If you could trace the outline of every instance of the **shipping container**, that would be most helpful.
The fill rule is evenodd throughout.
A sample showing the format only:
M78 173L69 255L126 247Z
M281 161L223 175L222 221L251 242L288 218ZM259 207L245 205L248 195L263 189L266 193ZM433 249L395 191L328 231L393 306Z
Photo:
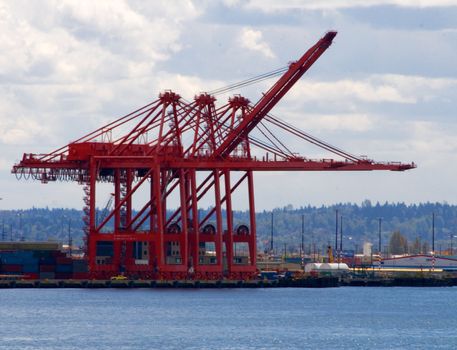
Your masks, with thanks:
M72 259L67 257L57 257L56 259L56 263L59 265L71 265L72 263Z
M55 272L56 266L57 265L40 265L40 272Z
M55 279L71 279L73 278L73 274L72 273L56 272L55 275Z
M40 272L39 276L41 280L42 279L55 279L55 273L53 272Z
M24 273L24 274L23 278L29 280L38 280L39 278L39 274L37 273Z
M51 256L51 252L49 251L34 251L34 257L38 258L39 259L47 257L50 257Z
M23 265L22 266L22 271L25 273L39 273L39 265L37 264L25 264Z
M72 265L56 265L56 267L55 271L58 273L70 273L74 270L72 270Z
M38 266L39 265L39 261L35 259L27 258L28 259L23 259L21 264L24 265L34 265Z
M51 257L44 257L40 258L40 264L45 265L55 265L56 263L55 257L49 256Z
M73 263L73 272L88 272L88 266L87 261L83 260L74 260Z
M2 264L11 265L17 265L22 264L23 259L20 257L15 256L11 255L3 255L1 259Z
M0 242L0 251L10 250L13 251L25 250L36 251L58 251L61 247L59 243L55 242L41 242L43 241L35 242L7 242L3 241L5 242Z
M74 272L73 275L73 279L88 279L89 277L88 273L86 272Z
M20 264L2 264L1 266L2 272L22 272L22 265Z

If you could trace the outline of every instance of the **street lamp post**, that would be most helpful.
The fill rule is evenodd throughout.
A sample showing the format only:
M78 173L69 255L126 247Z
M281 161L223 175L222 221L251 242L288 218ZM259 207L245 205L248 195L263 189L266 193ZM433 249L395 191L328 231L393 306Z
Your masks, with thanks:
M69 218L68 225L68 233L69 249L69 254L71 258L72 252L72 245L73 243L71 233L71 218Z
M335 244L334 249L336 253L338 249L338 209L336 209L335 222Z
M453 238L457 237L456 235L452 234L450 234L450 254L452 257L454 253L453 248Z
M61 233L62 239L63 239L65 224L66 219L68 218L68 234L67 232L68 238L68 250L70 257L72 254L72 246L73 242L71 234L71 218L66 215L63 215L62 221L61 224Z
M343 217L341 214L340 219L340 244L338 258L338 263L341 263L341 260L343 248Z
M433 211L432 216L432 251L434 255L435 253L435 214Z
M381 216L378 220L378 240L379 238L378 245L378 254L381 255L381 228L382 224L382 220Z
M300 256L302 268L304 268L304 258L305 254L304 249L304 214L302 214L302 230L301 239Z
M4 214L2 217L2 241L6 241L5 230ZM2 198L0 198L0 201L4 199Z
M274 216L273 211L272 209L271 216L271 234L270 245L270 249L271 255L274 255L274 243L273 239L274 229Z
M22 212L21 212L17 215L19 215L19 229L20 237L20 241L24 241L25 240L22 228Z

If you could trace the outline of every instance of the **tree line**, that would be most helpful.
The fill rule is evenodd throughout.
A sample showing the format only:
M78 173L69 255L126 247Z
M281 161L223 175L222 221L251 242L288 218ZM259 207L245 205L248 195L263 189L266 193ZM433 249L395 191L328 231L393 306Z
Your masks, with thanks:
M379 226L381 222L381 249L393 251L390 242L393 232L398 232L407 241L396 244L407 248L402 249L412 253L425 251L431 245L432 229L432 214L435 214L435 249L448 250L455 232L457 237L457 206L444 203L425 203L408 205L403 203L372 203L367 200L360 204L344 203L318 207L309 205L296 208L290 205L268 211L256 212L258 250L270 250L272 233L274 248L279 254L285 250L291 252L300 250L303 236L305 250L317 249L321 251L328 245L334 245L336 233L343 235L343 249L361 251L364 242L371 242L376 248L379 244ZM2 240L55 240L67 243L69 235L76 244L82 245L83 231L82 211L74 209L31 208L26 210L0 210L1 236ZM234 211L234 222L249 224L249 213L245 211ZM200 210L202 218L211 208ZM336 230L337 210L339 225Z

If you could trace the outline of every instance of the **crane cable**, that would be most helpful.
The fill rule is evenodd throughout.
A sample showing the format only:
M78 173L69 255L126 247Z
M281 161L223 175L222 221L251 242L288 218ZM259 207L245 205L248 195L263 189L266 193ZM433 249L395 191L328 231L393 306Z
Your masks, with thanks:
M319 139L307 133L277 117L270 113L266 116L265 120L293 134L317 146L333 153L354 162L358 162L362 160L358 157L340 149L340 148L331 145L326 142Z
M279 118L274 116L270 112L265 119L271 123L306 140L307 141L335 154L354 162L360 161L360 158L353 155L327 143L315 137L310 135ZM255 84L260 82L282 74L288 70L290 66L286 66L263 74L232 84L207 92L209 94L215 96L240 88ZM285 148L287 152L292 153L282 142L280 143ZM272 140L267 137L278 150L279 148ZM267 127L264 124L263 127L271 133ZM185 100L190 105L190 101ZM274 138L280 142L276 137ZM264 136L266 135L261 131Z
M230 91L257 83L271 78L282 74L290 68L287 65L286 67L282 67L274 70L245 80L222 87L208 92L208 94L213 95L219 95Z

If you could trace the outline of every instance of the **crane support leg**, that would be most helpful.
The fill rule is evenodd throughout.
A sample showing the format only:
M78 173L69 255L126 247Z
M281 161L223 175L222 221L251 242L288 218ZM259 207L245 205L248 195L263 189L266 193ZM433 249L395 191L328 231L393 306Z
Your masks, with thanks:
M181 211L181 217L182 229L180 243L180 247L181 263L183 266L183 268L187 273L188 265L188 214L186 202L186 187L184 170L180 168L179 173L179 179L180 183L179 185L180 189Z
M233 263L233 221L232 204L231 191L232 193L231 184L230 171L225 169L224 173L225 187L226 216L227 224L227 231L225 235L226 256L227 262L227 269L230 277L231 276Z
M223 259L222 254L222 242L223 232L222 219L221 196L220 182L219 169L214 169L213 173L215 184L215 197L216 219L216 257L217 273L219 273L219 278L222 274Z
M249 244L250 264L253 269L256 269L257 248L256 247L256 228L255 209L254 186L253 175L253 171L248 171L248 187L249 201L250 223L250 232L249 236L250 240Z
M87 238L88 258L88 265L90 273L94 273L96 268L97 243L94 236L96 227L96 188L97 168L95 160L92 157L90 161L89 178L89 196L90 200L89 209L89 233Z
M192 214L192 260L193 265L191 271L193 270L195 274L200 271L199 262L199 247L200 243L199 236L199 230L198 203L197 194L196 173L196 169L189 169L190 179L191 204Z

